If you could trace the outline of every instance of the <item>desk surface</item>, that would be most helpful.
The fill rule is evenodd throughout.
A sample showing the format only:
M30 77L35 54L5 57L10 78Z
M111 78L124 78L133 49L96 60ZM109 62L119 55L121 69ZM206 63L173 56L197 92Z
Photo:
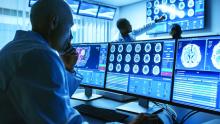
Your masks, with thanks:
M90 101L82 101L73 99L72 98L71 103L73 107L81 104L85 104L103 108L116 110L116 106L117 107L121 105L125 104L125 103L112 100L104 98L99 98L101 99L98 99ZM98 119L83 115L84 119L91 124L103 124L107 122ZM165 113L167 112L161 112L159 115L159 116L164 122L164 124L170 124L171 122L167 114ZM134 119L137 115L137 114L130 113L121 111L117 111L128 115L130 116L125 120L125 123L127 123Z

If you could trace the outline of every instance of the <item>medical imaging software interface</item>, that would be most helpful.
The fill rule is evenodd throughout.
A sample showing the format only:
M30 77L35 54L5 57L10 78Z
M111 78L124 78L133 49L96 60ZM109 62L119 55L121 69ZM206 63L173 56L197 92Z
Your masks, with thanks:
M175 40L157 40L155 41L149 41L122 43L112 43L110 46L110 54L108 58L107 74L106 81L106 88L112 90L124 92L138 95L165 100L170 100L171 87L173 70L175 45Z
M165 20L157 24L152 30L148 31L149 34L158 33L169 32L172 24L175 23L179 24L181 26L182 30L189 30L200 29L204 28L205 7L205 0L146 0L146 19L147 23L151 22L153 20L158 19L161 15L165 16Z
M106 44L82 44L78 45L76 45L72 46L77 49L75 50L77 51L79 56L77 62L75 66L75 68L78 72L80 74L84 77L83 78L82 84L91 86L100 87L104 87L104 83L106 66L106 62L108 50L108 45Z
M220 91L219 87L220 81L220 37L216 36L208 37L203 37L191 39L183 39L178 42L178 47L177 49L175 70L174 81L173 102L179 103L192 106L208 109L216 111L220 111Z

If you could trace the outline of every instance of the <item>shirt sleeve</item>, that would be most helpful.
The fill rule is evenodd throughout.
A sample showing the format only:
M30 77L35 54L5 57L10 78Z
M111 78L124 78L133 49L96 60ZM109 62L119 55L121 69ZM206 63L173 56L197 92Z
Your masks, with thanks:
M74 94L74 93L78 87L80 83L81 83L83 78L79 76L76 75L78 74L69 73L71 72L66 71L68 84L69 86L68 85L69 89L69 94L71 98L72 94Z
M68 84L66 80L66 74L62 62L56 54L50 51L43 50L34 50L28 53L22 57L19 67L15 75L9 85L9 90L8 88L7 94L19 113L27 123L34 124L74 124L78 124L82 123L82 119L80 115L76 110L71 107L70 102L69 91Z
M148 31L149 30L153 29L156 25L155 21L153 21L149 23L138 29L132 31L132 35L134 35L136 37Z

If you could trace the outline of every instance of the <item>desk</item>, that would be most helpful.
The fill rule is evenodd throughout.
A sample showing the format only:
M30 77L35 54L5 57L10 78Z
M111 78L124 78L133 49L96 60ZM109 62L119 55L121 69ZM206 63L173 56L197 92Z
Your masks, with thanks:
M111 109L115 110L115 108L121 105L125 104L125 103L112 100L104 98L99 98L101 99L97 99L92 101L86 101L88 102L84 101L76 100L72 99L71 102L71 104L73 107L81 104L86 104L98 107L106 108L107 109ZM82 115L87 122L89 122L89 124L104 124L107 122L98 119L83 115ZM159 116L164 122L164 124L171 124L171 120L169 118L167 113L165 112L161 112L159 115ZM130 113L126 112L118 111L119 112L124 113L130 116L125 120L125 123L127 123L134 119L137 115L137 114Z

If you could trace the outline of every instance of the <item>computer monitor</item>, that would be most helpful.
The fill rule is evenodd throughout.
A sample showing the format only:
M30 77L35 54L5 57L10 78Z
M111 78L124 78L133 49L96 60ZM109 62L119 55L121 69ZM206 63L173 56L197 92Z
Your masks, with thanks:
M159 23L153 28L147 32L148 34L161 33L169 32L173 23L176 23L180 25L183 31L184 30L188 30L203 29L205 25L205 0L147 0L146 9L146 22L148 23L158 18L163 15L164 17L165 15L165 20Z
M83 79L81 85L88 86L96 87L100 88L104 88L105 77L106 63L107 56L108 50L108 44L106 43L91 43L89 44L74 44L73 47L75 48L78 53L78 58L77 62L75 66L75 70L80 74L82 75Z
M83 15L87 16L96 17L97 15L98 10L99 6L99 5L94 4L85 2L81 2L80 5L78 13L79 15Z
M113 20L116 10L116 8L113 8L105 6L100 6L99 9L97 17L100 18L106 19Z
M180 39L178 42L176 57L175 71L174 76L174 84L172 102L187 106L198 108L205 110L209 110L217 112L220 112L220 55L220 36L207 36L209 37L204 37L190 38Z
M110 46L108 61L107 69L106 84L105 88L115 92L126 93L141 96L143 97L157 99L163 101L170 101L171 97L171 92L173 72L175 44L175 40L171 39L165 39L163 40L142 41L138 42L130 42L112 43Z

